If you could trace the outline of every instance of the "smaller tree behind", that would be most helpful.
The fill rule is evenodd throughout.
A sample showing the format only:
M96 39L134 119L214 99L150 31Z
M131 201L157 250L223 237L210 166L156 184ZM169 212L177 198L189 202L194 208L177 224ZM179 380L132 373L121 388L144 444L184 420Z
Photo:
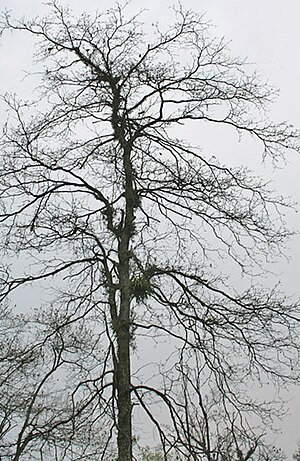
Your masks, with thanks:
M92 373L101 374L100 356L105 361L93 323L86 318L83 323L69 316L65 310L60 312L47 308L47 312L39 312L35 315L15 315L2 307L0 313L0 461L37 460L78 460L95 461L106 443L107 460L115 458L114 448L109 446L109 425L105 426L106 416L101 393Z
M296 461L300 461L300 442L298 442L298 446L296 451L293 455L293 459Z

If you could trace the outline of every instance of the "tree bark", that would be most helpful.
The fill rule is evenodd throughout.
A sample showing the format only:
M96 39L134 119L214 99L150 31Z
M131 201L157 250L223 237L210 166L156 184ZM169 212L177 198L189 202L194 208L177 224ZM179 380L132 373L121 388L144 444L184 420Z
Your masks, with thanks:
M118 461L132 461L132 414L131 391L130 323L131 292L130 281L130 242L133 234L134 222L134 195L133 176L131 160L131 144L126 139L121 117L118 116L118 111L120 107L120 93L113 80L112 87L114 95L112 122L116 138L122 147L123 151L123 168L125 180L124 194L125 198L125 203L124 216L118 230L119 234L118 254L119 268L120 304L116 331L117 343L117 362L115 366L115 382L117 398L118 422L118 435L117 439L118 451Z
M126 213L125 223L123 233L120 239L119 250L119 269L120 291L120 307L118 319L117 334L117 364L116 377L118 420L118 461L132 461L132 431L131 414L132 410L131 399L131 385L130 378L131 374L130 359L130 307L131 301L130 278L130 253L129 248L131 233L132 218L128 219L128 213ZM132 215L132 209L129 214Z
M120 271L123 271L120 310L117 335L117 361L116 380L118 419L118 461L132 461L132 447L131 400L130 365L130 333L129 329L130 325L130 293L129 280L127 276L126 264L120 266Z

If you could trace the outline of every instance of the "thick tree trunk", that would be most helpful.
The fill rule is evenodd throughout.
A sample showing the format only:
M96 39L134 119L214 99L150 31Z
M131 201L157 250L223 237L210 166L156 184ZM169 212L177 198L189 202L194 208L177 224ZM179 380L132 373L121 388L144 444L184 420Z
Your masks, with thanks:
M132 461L132 437L131 408L130 369L129 320L127 321L129 309L126 300L124 299L121 305L120 323L118 331L117 343L118 349L117 382L116 380L117 392L118 424L118 461Z
M131 298L130 275L130 243L133 232L134 211L132 173L130 161L130 149L124 148L124 155L125 185L125 195L126 205L123 229L120 237L118 250L119 266L120 298L120 307L118 319L117 338L117 344L118 348L117 355L117 396L118 418L118 461L132 461L132 410L131 397L130 336L130 314Z
M130 232L124 228L124 233L120 240L119 251L119 269L120 291L120 308L118 318L118 324L116 333L117 337L117 360L116 381L118 420L118 461L132 461L132 424L131 383L130 379L131 375L130 364L130 306L131 302L129 252Z
M115 330L117 342L117 359L114 365L115 385L117 400L118 419L117 424L118 435L117 439L118 451L118 461L132 461L132 415L131 392L131 378L130 335L130 316L131 298L130 275L130 244L133 233L134 213L135 206L134 197L133 174L131 160L131 144L126 139L122 117L118 115L120 107L120 90L116 85L114 79L111 79L111 86L114 96L112 108L112 124L115 136L123 150L123 164L125 184L124 192L125 204L124 214L122 220L119 224L117 233L119 241L118 248L120 303Z

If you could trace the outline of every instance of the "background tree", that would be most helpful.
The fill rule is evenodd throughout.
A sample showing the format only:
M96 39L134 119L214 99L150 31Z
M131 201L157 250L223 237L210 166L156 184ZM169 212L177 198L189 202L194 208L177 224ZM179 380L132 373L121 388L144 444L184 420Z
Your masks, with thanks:
M37 323L48 312L61 323L54 323L50 334L42 330L39 348L39 357L50 357L43 375L56 375L56 367L62 367L62 376L72 376L70 396L78 387L85 390L79 399L91 401L98 396L101 402L97 419L89 418L88 433L94 436L98 421L109 427L103 444L96 444L100 459L104 459L116 438L119 461L133 460L133 437L138 435L141 422L153 425L160 439L164 458L176 453L180 458L214 460L220 448L219 423L213 414L223 414L223 433L247 433L246 417L271 418L271 405L255 401L248 389L253 382L271 380L280 383L298 380L298 307L276 289L267 290L258 283L266 261L280 253L281 244L289 234L281 220L281 208L288 205L281 197L275 197L265 182L243 167L230 168L180 138L175 130L182 126L204 131L206 124L224 125L254 138L264 155L276 160L288 148L298 149L298 133L284 123L276 125L267 120L265 109L274 92L246 72L243 61L228 56L224 42L210 37L208 25L194 13L175 9L175 23L165 31L156 26L145 36L138 14L129 18L124 7L75 19L69 10L52 1L52 13L44 18L15 21L6 12L2 19L2 30L16 30L29 33L38 39L36 59L42 77L37 100L22 102L14 96L5 95L10 115L3 134L0 185L3 259L22 257L19 267L2 267L1 300L12 300L16 292L25 293L27 285L40 287L41 310L37 312ZM35 414L25 434L23 420L17 423L19 441L11 447L15 461L20 458L19 446L30 446L39 427ZM160 360L147 371L145 356L153 346L166 346ZM74 337L92 321L90 346ZM27 402L35 402L38 384L29 382ZM55 429L68 423L55 415L59 422L47 432L60 445ZM74 459L74 455L62 450L55 455L57 459ZM73 425L85 412L72 409L71 420ZM69 361L70 348L75 348L81 360ZM225 275L232 272L233 263L238 270L234 278ZM46 456L44 447L39 445L40 456ZM206 395L216 396L212 406Z
M300 452L299 445L298 443L298 448L296 452L294 453L293 458L295 461L299 461L300 457Z
M0 456L2 461L23 459L38 460L45 459L96 460L101 451L106 452L107 459L115 459L115 447L109 444L109 432L110 426L102 396L106 387L99 383L105 367L106 357L99 347L99 337L95 333L92 322L87 319L81 320L75 317L66 319L63 314L48 308L47 313L39 311L37 316L15 315L2 309L0 321L1 340L0 383Z

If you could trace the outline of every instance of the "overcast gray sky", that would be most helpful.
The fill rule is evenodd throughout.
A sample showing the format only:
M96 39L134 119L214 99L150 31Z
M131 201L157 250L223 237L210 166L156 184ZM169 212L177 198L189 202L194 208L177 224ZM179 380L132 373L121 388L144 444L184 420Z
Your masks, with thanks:
M279 96L271 109L271 116L275 121L286 120L300 128L300 69L299 54L300 32L299 24L300 14L300 0L253 0L249 2L238 0L182 0L183 7L205 13L215 26L214 30L216 35L225 37L231 41L230 47L233 55L245 56L255 64L262 77L280 90ZM21 84L22 70L30 68L32 47L29 40L23 36L7 36L1 39L0 58L0 94L6 91L25 92L26 82ZM292 152L287 155L287 165L272 175L276 190L300 202L299 174L300 170L300 156ZM291 390L290 416L283 422L282 432L277 441L288 454L293 452L300 437L300 388ZM291 258L289 262L283 261L277 268L281 281L287 292L300 297L299 279L300 273L300 237L298 234L291 244L288 252ZM131 9L145 8L149 10L149 18L166 21L170 13L168 8L175 2L171 0L132 0ZM1 6L10 9L17 16L24 14L29 16L45 12L46 8L40 0L1 0ZM78 13L84 10L89 12L108 7L112 4L107 0L61 0L61 4L68 4ZM207 148L212 151L217 150L219 156L225 146L221 146L219 140L205 140ZM290 225L299 231L300 227L299 215L291 213L288 217ZM261 173L263 167L259 166L258 157L255 153L256 157L254 163ZM237 150L233 155L240 155Z

